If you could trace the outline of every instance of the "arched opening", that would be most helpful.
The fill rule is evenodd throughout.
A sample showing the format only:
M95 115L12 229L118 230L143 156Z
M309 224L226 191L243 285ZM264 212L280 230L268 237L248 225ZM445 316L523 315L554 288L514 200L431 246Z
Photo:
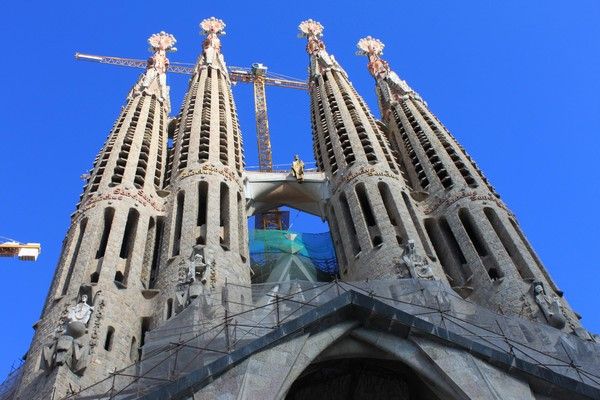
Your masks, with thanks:
M349 359L337 359L311 364L291 386L285 398L287 400L310 400L314 399L331 400L359 399L382 400L394 399L403 400L421 399L426 400L435 400L439 399L422 379L404 364L398 361L367 358L351 358Z
M113 346L114 336L115 331L114 327L110 326L107 329L104 345L104 349L107 351L111 351Z

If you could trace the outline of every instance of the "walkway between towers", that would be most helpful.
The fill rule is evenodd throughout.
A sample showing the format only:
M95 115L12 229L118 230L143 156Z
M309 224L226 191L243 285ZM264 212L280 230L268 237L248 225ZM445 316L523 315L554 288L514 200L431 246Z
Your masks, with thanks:
M329 183L323 172L309 171L305 172L303 182L298 182L288 171L276 172L266 172L246 171L246 197L247 211L249 216L259 212L264 212L285 205L320 217L325 219L325 205L330 196Z

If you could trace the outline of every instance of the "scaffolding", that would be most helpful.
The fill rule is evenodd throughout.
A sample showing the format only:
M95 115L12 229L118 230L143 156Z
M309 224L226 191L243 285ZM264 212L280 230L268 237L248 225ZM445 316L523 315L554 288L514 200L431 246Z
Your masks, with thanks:
M276 282L293 280L324 281L330 281L338 275L338 266L331 236L329 232L315 233L304 233L287 230L265 229L266 230L256 229L249 232L250 262L253 274L252 283Z
M262 350L282 339L294 328L297 334L301 322L311 316L320 315L327 309L335 308L351 295L376 300L383 307L409 317L411 334L428 334L480 357L492 354L510 361L509 367L518 369L527 364L540 373L535 377L552 383L548 375L561 374L561 381L587 385L600 390L600 376L592 347L597 345L541 324L520 318L496 314L461 298L441 282L408 279L389 281L347 282L336 281L326 282L291 281L249 285L226 284L221 292L211 292L199 297L184 310L157 329L147 333L142 359L124 368L116 370L105 379L68 395L63 399L137 399L191 375L203 377L187 395L191 397L199 385L204 385L215 379L215 371L226 371L231 360L242 360L252 355L249 348ZM477 353L477 346L484 349Z

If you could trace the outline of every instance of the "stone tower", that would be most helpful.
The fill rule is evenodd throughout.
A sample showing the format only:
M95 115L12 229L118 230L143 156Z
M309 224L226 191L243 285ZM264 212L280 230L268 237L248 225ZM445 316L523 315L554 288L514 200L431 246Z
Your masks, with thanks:
M407 246L415 247L409 252L421 258L431 253L418 212L409 193L409 188L393 155L386 137L365 103L352 86L346 73L332 55L328 54L321 38L323 27L316 21L308 20L299 25L301 34L308 39L307 50L310 58L309 77L309 86L314 155L319 169L325 172L331 186L331 196L327 211L327 215L339 260L341 279L354 280L406 277L418 277L418 273L403 260ZM431 264L425 274L446 281L446 277L437 263L430 260Z
M493 310L503 313L522 315L568 331L579 330L578 319L562 297L562 293L554 283L519 227L514 215L503 202L472 159L429 109L427 103L403 80L399 78L382 58L383 42L367 36L358 42L359 53L368 57L368 70L376 81L376 90L383 120L388 129L388 137L398 156L398 162L405 170L412 190L419 192L419 207L424 215L423 225L452 288L462 296ZM546 302L540 300L540 293L556 298L551 311Z
M202 45L202 53L197 62L180 112L176 120L172 161L170 165L168 189L170 193L160 270L157 276L156 288L161 292L162 305L156 309L156 321L167 319L181 310L190 299L207 290L219 290L225 282L250 284L250 272L248 264L247 220L242 176L244 164L241 134L227 68L221 50L220 35L224 34L225 23L212 17L203 21L200 26L206 37Z
M170 106L165 74L168 63L165 52L174 51L175 37L162 32L150 37L148 41L153 54L146 69L128 94L126 102L102 149L95 160L63 246L61 257L40 320L35 324L36 332L26 361L24 376L18 396L22 398L60 398L69 391L91 384L98 378L137 359L139 345L142 339L142 317L152 315L152 307L144 292L150 285L150 269L156 266L154 231L164 210L161 191L166 163L167 144L166 131Z

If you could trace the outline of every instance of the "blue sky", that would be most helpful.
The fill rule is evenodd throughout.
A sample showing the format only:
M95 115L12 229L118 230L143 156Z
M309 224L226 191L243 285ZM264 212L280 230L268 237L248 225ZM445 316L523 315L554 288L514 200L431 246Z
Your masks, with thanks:
M308 63L303 41L296 37L298 22L308 18L318 19L325 27L325 43L349 74L352 82L378 116L372 77L367 74L365 58L354 56L357 39L369 34L386 43L385 57L397 72L427 100L431 108L470 153L516 215L531 242L587 328L600 333L598 261L600 215L595 204L600 198L598 174L600 117L600 3L596 1L393 1L211 2L146 1L60 2L24 1L4 4L0 29L5 42L0 72L0 117L0 179L0 236L42 243L43 253L36 264L0 259L0 317L3 327L0 336L0 377L26 352L59 256L60 246L83 184L80 178L90 167L139 71L74 61L74 51L138 58L148 58L146 38L161 29L176 35L179 51L171 56L171 61L194 62L200 50L199 20L213 15L225 20L228 34L222 39L224 55L230 65L247 66L259 60L274 72L305 78ZM288 163L296 152L305 160L312 160L308 101L306 93L271 87L267 93L275 163ZM239 84L234 90L244 136L247 165L257 165L251 86ZM174 114L179 109L188 79L182 76L169 76ZM312 219L298 217L294 227L318 232L324 227Z

